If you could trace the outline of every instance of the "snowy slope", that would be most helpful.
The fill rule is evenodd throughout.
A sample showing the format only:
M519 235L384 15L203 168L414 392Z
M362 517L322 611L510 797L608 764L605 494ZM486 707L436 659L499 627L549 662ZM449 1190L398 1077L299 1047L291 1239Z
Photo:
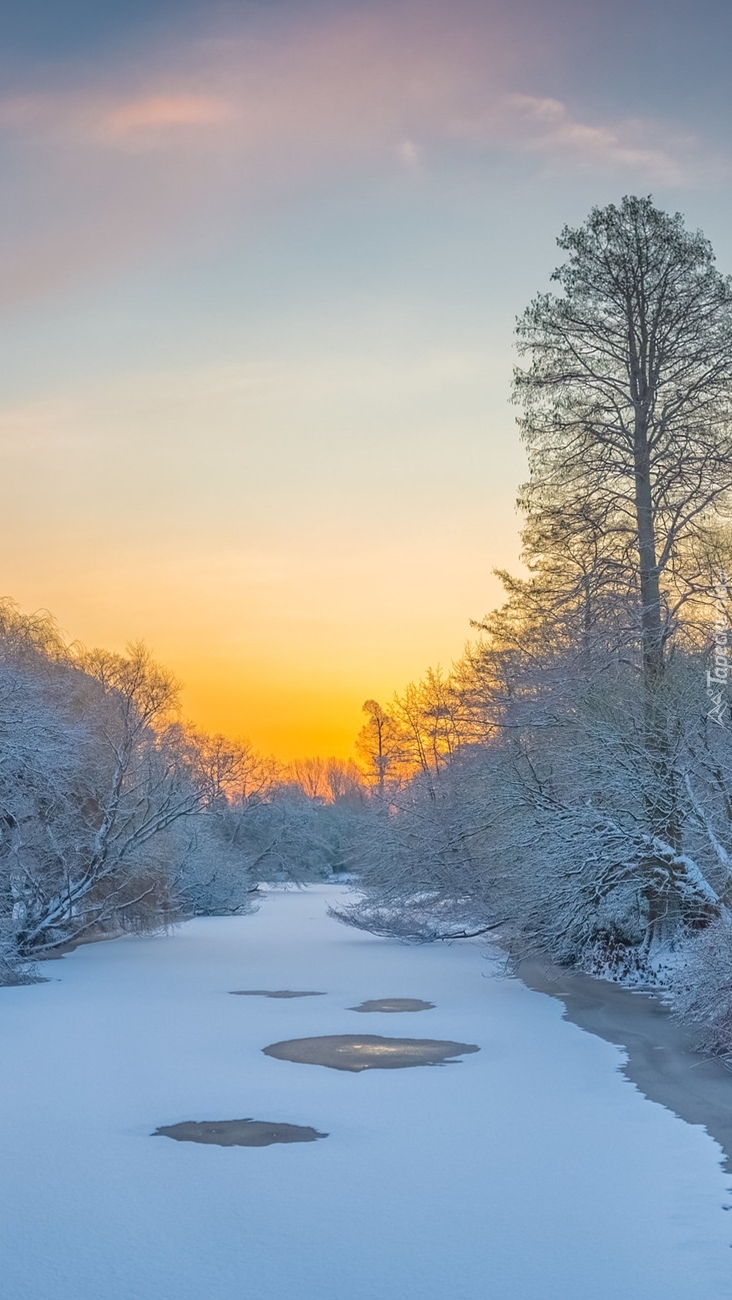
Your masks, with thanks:
M0 991L2 1157L0 1177L0 1289L4 1300L363 1300L713 1300L732 1296L732 1222L718 1148L706 1134L646 1100L617 1073L621 1051L563 1021L560 1003L493 974L480 945L408 947L347 930L324 915L336 888L270 892L254 918L195 920L168 936L93 944L43 968L52 983ZM267 1058L260 1049L284 1037L363 1032L452 1039L479 1044L481 1051L448 1066L349 1074ZM191 1145L149 1136L155 1127L180 1121L247 1117L310 1125L331 1136L315 1143L252 1149ZM398 996L427 999L437 1008L416 1014L362 1015L346 1009L367 999ZM282 1000L228 996L228 989L323 989L326 997Z

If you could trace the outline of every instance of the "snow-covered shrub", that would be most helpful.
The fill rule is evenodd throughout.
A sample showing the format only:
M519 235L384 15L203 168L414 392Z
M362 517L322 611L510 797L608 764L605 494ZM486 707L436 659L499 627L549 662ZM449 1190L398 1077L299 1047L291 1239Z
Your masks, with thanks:
M494 927L503 944L520 956L538 950L557 961L628 982L659 981L669 950L713 920L730 885L729 846L732 842L730 786L732 735L707 719L703 652L679 651L665 681L670 738L666 770L660 774L645 745L644 699L634 670L608 654L596 672L578 671L570 656L546 655L541 674L515 662L494 656L482 696L491 707L481 740L470 739L479 729L469 711L479 689L463 669L465 739L457 752L432 773L421 772L381 804L381 814L373 816L362 845L362 897L343 912L343 919L377 932L421 939ZM673 841L649 833L648 809L665 797L670 786L675 804L676 832Z
M13 925L8 919L0 919L0 986L34 983L39 978L36 974L32 963L23 960L19 952Z
M363 797L349 789L326 800L321 796L306 793L298 782L283 781L271 772L267 781L247 793L237 790L221 793L198 814L188 818L180 825L181 863L174 890L183 913L198 915L244 914L253 908L258 882L294 881L303 883L328 879L332 874L352 870L356 864L367 810Z
M683 961L679 963L670 980L675 1015L695 1028L700 1049L726 1058L732 1063L732 914L726 906L718 918L698 934L691 936L685 948Z
M360 800L347 795L326 803L322 798L309 796L297 785L287 781L277 787L268 803L256 809L249 822L247 834L256 870L261 880L278 880L311 881L328 879L332 874L353 869L358 850L365 809Z
M176 910L171 888L176 868L173 828L178 820L198 809L205 798L194 750L173 718L177 687L141 646L132 647L126 657L66 648L49 617L24 617L7 603L0 607L0 920L6 941L21 959L89 933L119 928L148 928L166 921Z
M334 912L341 920L372 932L420 941L495 927L501 915L506 893L501 876L503 864L495 850L507 812L504 802L490 797L500 789L496 752L474 747L467 749L442 769L439 777L421 772L386 799L373 799L363 820L355 861L359 876L357 901Z

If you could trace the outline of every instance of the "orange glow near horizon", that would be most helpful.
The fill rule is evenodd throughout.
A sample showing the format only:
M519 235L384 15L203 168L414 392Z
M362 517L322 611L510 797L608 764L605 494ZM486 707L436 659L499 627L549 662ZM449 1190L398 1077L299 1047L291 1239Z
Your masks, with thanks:
M15 594L23 610L50 608L67 638L123 652L126 640L144 638L157 659L181 680L183 715L203 730L249 739L259 751L285 761L308 755L352 757L354 740L363 723L361 707L364 699L376 697L386 704L394 692L422 674L430 662L424 647L434 650L431 662L446 665L459 654L470 630L462 602L478 617L490 600L478 604L481 574L474 571L456 594L447 572L431 587L435 598L447 605L425 618L424 608L408 612L398 616L398 593L392 592L391 608L375 613L373 623L350 624L347 611L332 617L339 598L326 581L319 592L320 617L316 612L304 623L292 606L276 628L267 610L253 611L249 625L234 620L229 600L217 607L191 591L192 605L186 609L183 592L169 585L163 603L157 575L131 570L125 583L120 572L87 572L85 589L78 588L63 572L48 573L44 587L50 598L43 602L33 596L39 591L38 581L29 577ZM484 591L498 595L496 580L488 575ZM471 602L471 580L477 588Z
M509 402L514 318L549 280L561 227L625 192L654 193L672 210L686 201L728 265L729 230L708 177L728 174L714 132L698 135L641 92L649 79L633 75L616 102L589 85L587 31L581 24L574 79L560 24L546 5L420 0L335 5L221 5L165 7L168 19L147 27L140 6L116 7L120 36L94 43L79 17L78 52L18 58L0 98L0 146L6 197L0 212L0 476L0 590L26 610L49 609L69 638L119 651L138 638L182 681L184 713L201 728L243 737L275 757L351 755L367 697L384 703L432 665L450 669L478 620L501 598L493 568L517 569L519 545L514 501L526 467ZM597 67L617 91L617 69L604 48L618 33L600 5Z
M257 749L284 759L311 754L349 756L360 725L365 698L387 699L432 664L450 665L470 635L469 619L480 618L499 595L492 567L516 563L516 522L511 502L522 468L511 415L504 402L507 357L498 357L495 409L485 395L485 360L478 354L429 354L399 361L342 355L180 373L144 374L60 393L0 412L0 470L15 486L0 523L6 590L24 609L49 608L68 638L118 651L138 638L184 683L183 708L195 725L250 739ZM453 433L458 418L463 449Z

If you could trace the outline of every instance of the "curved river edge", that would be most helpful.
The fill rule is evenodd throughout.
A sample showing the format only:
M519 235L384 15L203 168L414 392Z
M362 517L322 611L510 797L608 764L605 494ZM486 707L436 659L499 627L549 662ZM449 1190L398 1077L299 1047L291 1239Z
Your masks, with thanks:
M582 1029L624 1049L628 1058L620 1070L650 1100L661 1104L688 1123L702 1125L721 1146L724 1154L723 1169L732 1173L732 1071L720 1060L707 1057L695 1049L694 1029L675 1022L659 994L632 990L614 983L558 967L538 959L526 959L518 964L515 973L528 988L557 999L565 1005L564 1018Z

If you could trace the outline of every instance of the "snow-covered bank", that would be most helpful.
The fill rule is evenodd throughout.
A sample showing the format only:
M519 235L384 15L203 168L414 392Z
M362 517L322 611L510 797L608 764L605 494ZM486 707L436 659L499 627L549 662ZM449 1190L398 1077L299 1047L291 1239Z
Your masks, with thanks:
M47 969L54 982L1 991L3 1172L0 1199L3 1294L10 1300L311 1300L583 1300L722 1299L732 1288L732 1216L724 1213L728 1184L714 1140L648 1100L621 1076L622 1051L564 1021L560 1004L512 979L491 976L480 944L411 948L341 927L324 914L334 890L319 886L305 891L272 891L255 917L197 920L168 937L132 938L82 948ZM452 1066L351 1074L268 1058L261 1049L286 1038L363 1032L443 1038L478 1044L481 1050ZM149 1138L155 1128L184 1121L246 1118L313 1126L328 1139L259 1149L223 1148ZM385 996L433 1001L436 1008L415 1014L359 1014L347 1008ZM228 996L235 989L324 990L324 997L285 999Z

